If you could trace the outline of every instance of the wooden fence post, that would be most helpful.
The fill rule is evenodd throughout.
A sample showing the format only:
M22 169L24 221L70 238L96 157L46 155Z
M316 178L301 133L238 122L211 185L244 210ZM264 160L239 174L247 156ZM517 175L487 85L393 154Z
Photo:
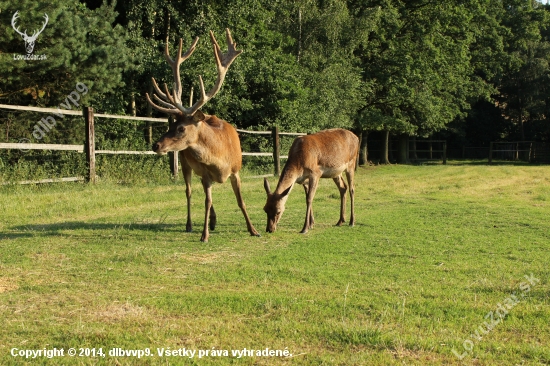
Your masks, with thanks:
M274 174L277 178L280 174L280 145L279 132L279 128L280 127L276 126L272 128L272 130L273 150L274 168Z
M86 156L86 161L88 168L87 176L86 181L95 184L96 182L96 171L95 148L95 139L94 118L93 107L84 107L83 112L84 117L85 121L85 144L84 148Z
M493 147L493 142L490 142L489 153L488 163L490 164L492 163Z
M150 121L146 121L146 126L144 132L144 137L147 144L150 145L152 144L152 122Z
M168 153L169 157L169 160L170 170L173 178L176 179L178 178L179 164L179 152L177 151L172 151ZM174 116L170 116L168 122L168 129L171 129L170 128L175 121L173 117Z
M169 153L169 154L170 167L171 173L174 179L178 179L179 163L179 151L173 151Z

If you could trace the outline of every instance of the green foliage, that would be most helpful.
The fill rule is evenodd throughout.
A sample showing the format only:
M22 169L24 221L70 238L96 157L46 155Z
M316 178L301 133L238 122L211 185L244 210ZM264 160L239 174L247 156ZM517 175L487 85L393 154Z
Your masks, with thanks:
M12 183L45 179L55 179L63 177L84 177L86 170L86 164L84 155L76 152L62 151L45 152L32 150L23 152L18 150L3 151L0 155L0 183Z
M362 60L365 80L369 83L373 92L367 97L367 104L358 121L363 128L372 129L388 129L393 132L427 136L442 129L469 108L469 101L487 94L481 94L484 90L479 79L474 77L469 50L475 39L473 9L475 1L465 2L426 3L421 1L403 3L398 1L387 1L378 6L377 10L367 12L362 16L376 24L363 38L358 46L358 53Z
M99 101L105 93L110 92L123 85L122 72L127 65L127 48L125 44L125 34L122 27L113 25L116 14L111 6L105 4L93 12L77 1L63 1L57 0L46 3L27 0L22 0L15 4L11 2L0 4L2 11L1 15L0 50L2 57L0 73L4 77L0 96L3 102L9 102L13 104L20 104L32 98L35 105L57 107L74 88L77 82L83 83L90 89L85 99L90 103ZM23 40L11 27L11 18L17 9L21 15L18 24L23 29L33 30L42 24L44 12L50 17L47 25L37 40L34 53L38 55L44 54L47 59L32 61L14 60L12 55L24 53Z
M2 80L0 87L0 104L31 105L64 109L81 110L83 105L93 105L96 110L111 111L120 111L116 101L120 97L119 90L124 84L122 71L129 67L125 32L122 27L114 25L116 14L112 6L106 4L93 11L88 9L79 1L64 1L58 0L47 2L23 0L16 2L0 2L0 76ZM17 141L22 138L32 139L33 126L47 114L5 112L3 109L0 113L0 129L4 130L2 141ZM69 116L62 119L56 117L57 126L45 136L45 142L70 143L82 143L82 117L74 124ZM44 21L44 14L48 14L49 20L43 32L38 36L34 50L34 56L44 55L47 59L39 60L22 60L15 57L26 54L22 37L11 28L11 20L15 11L19 11L20 18L16 21L22 32L25 28L30 36L33 29L39 29ZM78 90L77 83L84 84L88 92L79 92L76 104L66 100L69 94Z
M165 116L151 109L145 99L145 93L151 93L151 76L161 84L173 85L172 74L163 57L166 41L173 56L180 37L186 49L196 36L201 37L196 52L181 67L184 104L192 86L196 98L199 89L198 76L202 74L207 89L215 82L216 72L208 31L212 30L225 50L224 29L230 28L239 49L244 50L229 70L221 92L203 108L206 113L215 114L241 128L263 130L278 125L282 131L311 132L333 127L389 131L393 134L427 137L439 131L484 131L485 136L464 136L474 141L486 141L497 135L502 138L550 140L550 99L549 76L550 46L549 7L532 0L454 0L445 2L386 0L323 0L269 1L265 0L203 1L133 0L102 5L93 10L76 1L34 2L23 0L17 4L0 1L0 77L0 103L58 107L79 81L88 86L89 91L80 102L92 105L96 111L126 114ZM143 127L130 122L109 120L98 127L98 141L101 146L126 146L138 149L149 149L143 143ZM35 53L47 55L46 61L15 61L11 55L24 52L23 41L10 26L11 16L19 8L21 28L33 29L41 24L45 12L51 20L37 41ZM14 142L29 136L42 115L0 110L0 140ZM82 143L81 124L65 117L43 142ZM496 103L501 116L513 123L496 131L479 117L486 112L470 110L485 107L482 101Z

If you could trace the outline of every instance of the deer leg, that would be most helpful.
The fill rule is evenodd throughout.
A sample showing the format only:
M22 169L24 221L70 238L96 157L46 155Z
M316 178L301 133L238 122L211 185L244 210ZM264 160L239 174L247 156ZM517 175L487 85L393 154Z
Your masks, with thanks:
M208 225L210 213L212 205L212 184L211 180L207 178L203 178L202 180L203 187L205 194L205 214L204 225L202 234L201 238L201 242L208 242L209 234Z
M311 219L312 215L312 202L316 191L319 178L318 177L314 177L309 179L309 185L306 200L306 216L303 228L301 233L307 233L308 229L312 227Z
M314 222L314 217L312 207L310 213L310 218L309 223L310 221L310 228L313 228ZM308 189L309 191L307 183L304 183L303 186L305 191L306 199L306 203L307 205L307 201Z
M217 220L216 211L214 210L214 206L213 202L210 206L210 210L208 214L207 212L207 217L208 215L210 219L208 220L209 224L208 227L210 227L210 230L214 230L216 228L216 224ZM202 183L202 178L201 181Z
M345 221L346 196L347 191L347 187L343 179L340 174L340 176L333 178L334 181L338 188L340 192L341 201L340 218L336 225L337 226L341 226Z
M351 207L350 210L351 210L350 215L350 221L349 225L354 227L355 223L354 208L354 186L355 160L352 165L350 167L346 172L346 177L348 182L350 198Z
M192 191L191 187L192 175L192 169L189 165L182 151L179 151L179 158L186 187L187 209L187 213L186 232L192 232L191 209L191 197Z
M210 210L210 214L209 225L210 230L215 230L216 223L217 221L217 217L212 203Z
M238 205L244 215L248 230L251 236L260 236L260 235L251 222L246 210L246 206L242 197L241 190L241 183L239 174L237 173L230 175L231 183L233 190L237 200Z

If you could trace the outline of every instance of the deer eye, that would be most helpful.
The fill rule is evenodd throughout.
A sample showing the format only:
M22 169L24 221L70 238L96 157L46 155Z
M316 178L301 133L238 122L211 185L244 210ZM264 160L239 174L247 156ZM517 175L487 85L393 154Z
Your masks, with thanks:
M183 133L185 131L185 127L183 126L178 126L177 128L177 132L179 133Z

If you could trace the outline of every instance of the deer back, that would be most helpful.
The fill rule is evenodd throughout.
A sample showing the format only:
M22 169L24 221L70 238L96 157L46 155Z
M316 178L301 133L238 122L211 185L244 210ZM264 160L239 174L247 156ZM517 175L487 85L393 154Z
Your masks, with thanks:
M355 161L358 153L359 145L359 141L356 135L347 130L341 129L329 129L310 135L300 137L295 140L289 152L289 157L287 163L289 169L298 170L302 170L306 173L318 169L329 171L337 171L341 172L346 169L348 164ZM326 178L332 175L327 173Z

